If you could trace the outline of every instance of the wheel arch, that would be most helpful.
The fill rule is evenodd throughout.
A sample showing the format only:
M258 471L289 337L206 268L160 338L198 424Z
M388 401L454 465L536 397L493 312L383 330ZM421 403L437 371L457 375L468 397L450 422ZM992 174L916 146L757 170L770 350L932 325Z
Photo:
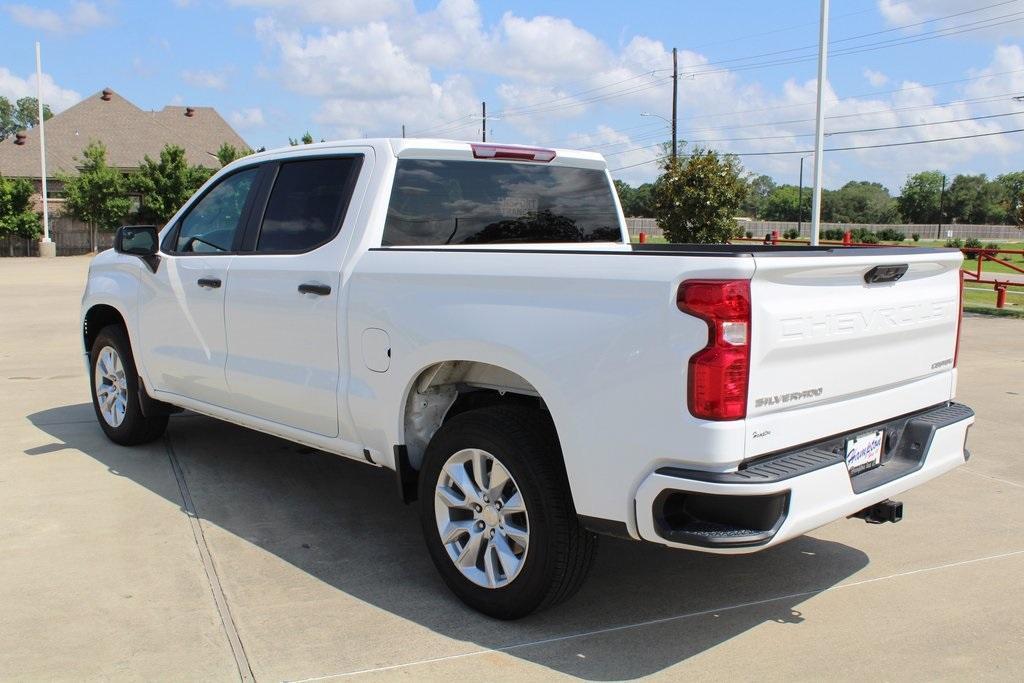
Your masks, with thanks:
M88 309L83 317L82 328L82 336L85 353L90 353L94 340L103 328L113 324L118 324L124 327L131 341L130 331L125 317L116 307L106 303L98 303L93 305Z
M555 421L543 396L536 386L520 373L502 366L475 360L460 359L439 361L422 368L413 375L404 392L399 412L401 418L399 427L408 464L416 472L420 469L425 449L431 438L447 419L467 410L502 403L528 404L548 413L551 420Z

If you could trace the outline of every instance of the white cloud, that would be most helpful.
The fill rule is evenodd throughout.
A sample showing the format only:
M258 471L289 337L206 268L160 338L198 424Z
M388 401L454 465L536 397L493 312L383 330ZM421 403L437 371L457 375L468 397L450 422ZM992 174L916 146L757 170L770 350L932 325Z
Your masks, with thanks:
M347 20L316 4L305 9L275 0L246 0L266 9L269 15L256 21L257 33L269 48L269 61L257 73L315 101L313 119L328 136L398 135L404 122L410 134L477 139L480 99L487 99L497 139L555 146L590 146L607 155L611 168L630 167L617 174L633 182L652 178L656 165L632 166L656 159L669 135L667 125L653 118L640 119L640 111L669 116L671 50L660 41L641 35L625 36L619 45L608 44L566 18L554 16L519 16L509 11L488 25L474 0L442 0L432 9L420 13L408 2L384 3L375 9L358 2L346 9ZM815 82L790 80L779 87L767 87L747 75L712 66L704 53L681 50L679 139L729 152L792 152L813 147ZM937 102L1004 88L1024 92L1024 71L1010 83L996 73L1024 68L1024 54L1017 44L997 48L988 67L967 74L992 77L938 91L908 82L897 85L907 90L876 96L843 99L827 86L826 105L828 139L826 148L924 140L1000 130L1000 120L940 123L985 112L985 105L958 104L934 106ZM896 188L907 173L929 167L957 170L981 158L1019 153L1019 142L998 137L906 148L837 152L826 155L826 183L841 184L852 177L869 177ZM881 0L879 8L892 23L910 23L963 10L962 0L951 10L937 0ZM795 183L800 154L743 157L746 168ZM887 74L866 68L862 76L876 89L891 83ZM884 131L838 134L848 130L911 125ZM300 22L318 15L321 25L311 29ZM616 119L618 130L603 122Z
M1005 21L1006 16L1020 9L1008 4L997 5L993 2L977 2L975 6L962 0L877 0L878 11L889 26L910 26L906 33L914 33L962 27L966 30L961 35L966 38L985 39L992 37L999 37L1024 35L1024 30L1019 21ZM943 17L950 18L919 26L912 26L923 22L932 22Z
M881 87L885 85L889 82L889 77L884 73L867 68L862 71L864 77L872 87Z
M226 68L218 71L204 70L186 70L181 73L182 80L195 87L217 90L223 90L227 89L230 74L232 70Z
M109 16L105 14L92 2L73 0L69 5L67 11L60 13L51 9L44 9L24 4L14 4L8 5L4 8L15 22L28 27L54 33L70 33L81 32L108 24L111 20Z
M233 5L274 11L277 17L290 23L305 22L342 26L386 18L411 11L412 7L412 0L228 0Z
M49 105L54 112L59 112L77 103L82 99L80 94L73 90L59 87L50 74L42 73L42 98L44 103ZM25 96L35 97L37 91L35 73L23 79L12 73L4 67L0 67L0 95L5 97L12 101Z
M232 125L242 128L252 128L264 125L265 121L262 109L258 107L254 107L233 111L229 116Z

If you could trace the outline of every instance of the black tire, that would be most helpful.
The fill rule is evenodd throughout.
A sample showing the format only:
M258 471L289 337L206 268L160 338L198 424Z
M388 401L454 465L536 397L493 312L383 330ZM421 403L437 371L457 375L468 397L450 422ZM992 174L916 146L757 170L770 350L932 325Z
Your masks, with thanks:
M421 521L428 552L446 584L467 605L487 615L501 619L517 619L565 600L575 593L587 575L597 548L597 536L581 527L573 503L556 434L549 417L539 410L521 406L492 406L457 414L440 428L427 447L419 478L419 500ZM529 546L520 572L506 586L490 588L475 584L455 566L440 538L434 507L435 493L442 467L453 454L468 448L482 449L498 459L515 481L524 500L529 518Z
M90 384L92 392L92 402L97 419L106 436L112 441L120 445L129 446L147 443L159 438L165 431L168 421L168 415L147 417L142 414L139 398L139 380L128 336L122 325L110 325L105 327L97 334L90 350ZM108 423L101 411L96 389L96 367L101 351L107 347L112 347L120 359L124 372L126 383L125 410L123 419L116 427Z

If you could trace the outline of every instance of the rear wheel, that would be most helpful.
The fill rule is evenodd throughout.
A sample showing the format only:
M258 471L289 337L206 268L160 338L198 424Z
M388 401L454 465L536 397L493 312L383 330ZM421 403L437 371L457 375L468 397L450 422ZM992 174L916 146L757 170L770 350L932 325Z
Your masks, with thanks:
M98 421L105 434L114 442L125 446L146 443L160 437L166 428L168 420L167 415L147 417L142 414L139 398L139 381L126 331L119 325L111 325L102 329L94 340L90 354L92 372L90 374L93 404Z
M550 606L570 597L584 581L596 548L597 538L579 525L562 465L556 434L545 413L521 407L493 406L461 413L444 424L428 446L420 476L419 502L423 531L430 555L449 588L468 605L495 618L513 619Z

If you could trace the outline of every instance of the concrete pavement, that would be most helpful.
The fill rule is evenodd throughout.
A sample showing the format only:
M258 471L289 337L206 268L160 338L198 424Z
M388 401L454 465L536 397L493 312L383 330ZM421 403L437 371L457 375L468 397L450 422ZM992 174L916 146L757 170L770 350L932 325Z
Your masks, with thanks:
M968 465L903 496L907 517L898 525L870 526L856 520L840 521L778 548L746 557L713 557L604 538L592 576L572 602L516 623L495 622L468 610L447 592L425 554L413 510L398 503L389 473L199 416L172 417L167 439L143 448L124 449L107 442L95 423L78 343L78 305L88 259L0 259L0 642L0 679L334 680L341 677L442 679L457 676L506 680L675 678L804 679L1021 679L1024 671L1024 481L1021 460L1024 423L1024 321L967 316L960 357L960 398L979 413L969 441L974 456Z

